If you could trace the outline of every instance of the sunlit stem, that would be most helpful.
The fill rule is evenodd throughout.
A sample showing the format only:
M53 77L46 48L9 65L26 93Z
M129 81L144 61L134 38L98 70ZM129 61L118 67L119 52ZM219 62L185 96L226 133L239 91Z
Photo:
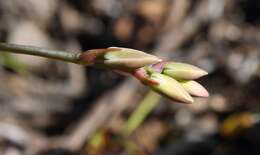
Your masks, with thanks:
M21 45L5 43L0 43L0 52L6 52L23 54L30 55L39 56L43 57L48 58L65 61L68 62L76 63L80 63L80 55L82 54L78 53L68 52L56 50L52 50L44 48L31 46Z
M136 129L140 126L140 125L147 117L158 104L160 99L160 95L152 91L149 91L143 100L139 105L137 108L131 115L127 121L123 129L123 135L124 133L127 137L128 136Z

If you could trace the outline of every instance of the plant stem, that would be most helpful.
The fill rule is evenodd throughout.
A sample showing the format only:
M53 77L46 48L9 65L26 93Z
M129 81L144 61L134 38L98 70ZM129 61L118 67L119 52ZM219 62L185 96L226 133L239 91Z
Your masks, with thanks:
M22 45L13 44L5 43L0 43L0 52L6 52L24 54L38 56L44 57L46 58L50 58L58 60L80 64L80 57L81 53L75 53L62 51L56 50L52 50L38 47Z
M156 93L152 91L149 91L143 100L139 105L135 111L133 112L127 121L124 128L123 129L123 133L127 136L129 136L134 130L140 126L140 125L151 112L159 102L160 98L160 96Z

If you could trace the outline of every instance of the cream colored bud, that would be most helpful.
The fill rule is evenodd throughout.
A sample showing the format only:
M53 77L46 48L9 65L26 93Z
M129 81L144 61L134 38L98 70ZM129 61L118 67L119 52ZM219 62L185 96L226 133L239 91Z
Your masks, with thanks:
M199 97L208 97L209 95L208 91L200 84L198 82L194 81L180 81L181 84L187 92L191 95Z
M145 53L141 51L127 48L111 47L107 49L110 51L108 52L104 55L105 61L104 59L104 64L110 67L117 69L135 69L139 68L162 61L162 60L155 56Z
M152 73L150 77L153 80L158 82L160 84L150 85L155 91L171 99L186 103L193 103L193 99L186 90L182 87L180 83L174 79L168 76L158 73Z
M176 79L192 80L195 79L199 78L208 74L207 72L195 66L189 64L181 63L171 62L167 62L169 63L166 63L163 70L163 74L170 76Z

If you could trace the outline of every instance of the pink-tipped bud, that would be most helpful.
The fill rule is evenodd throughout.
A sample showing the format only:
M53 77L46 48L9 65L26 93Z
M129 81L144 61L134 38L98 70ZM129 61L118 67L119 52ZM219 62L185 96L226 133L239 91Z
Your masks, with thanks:
M208 91L202 86L202 85L195 81L180 81L180 82L183 87L190 95L200 97L208 97L209 95Z
M164 67L163 74L170 76L176 79L191 80L199 78L208 74L207 72L195 66L189 64L181 63L171 62L167 62Z
M162 74L158 73L152 73L150 77L153 80L158 82L159 84L150 85L151 88L157 92L173 100L176 100L185 103L193 103L194 100L193 99L189 94L179 83L179 82L172 78Z

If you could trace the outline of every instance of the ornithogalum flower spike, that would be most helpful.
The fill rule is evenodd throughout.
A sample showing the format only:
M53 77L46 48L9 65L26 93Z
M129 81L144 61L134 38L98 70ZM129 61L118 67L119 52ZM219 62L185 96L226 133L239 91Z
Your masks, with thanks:
M164 61L156 56L142 52L142 51L126 48L115 47L111 47L103 49L94 49L86 51L82 53L73 53L62 51L58 51L41 48L37 47L29 46L0 43L0 52L8 52L32 55L55 59L78 64L88 67L92 66L92 67L108 69L118 71L122 73L126 73L135 77L139 80L144 84L147 85L155 91L164 96L170 99L179 101L185 103L191 103L194 101L192 96L203 97L208 97L209 95L206 89L194 80L199 78L208 74L207 72L195 66L187 64L168 61Z
M129 73L134 76L146 85L150 86L154 90L159 93L173 100L180 101L186 103L192 103L194 99L190 96L204 97L208 97L208 93L206 89L194 80L199 78L208 74L207 72L195 66L183 63L172 62L168 62L164 61L157 57L140 51L127 48L112 47L105 49L101 49L91 50L83 53L81 58L85 65L90 66L105 68L115 70L122 72Z

